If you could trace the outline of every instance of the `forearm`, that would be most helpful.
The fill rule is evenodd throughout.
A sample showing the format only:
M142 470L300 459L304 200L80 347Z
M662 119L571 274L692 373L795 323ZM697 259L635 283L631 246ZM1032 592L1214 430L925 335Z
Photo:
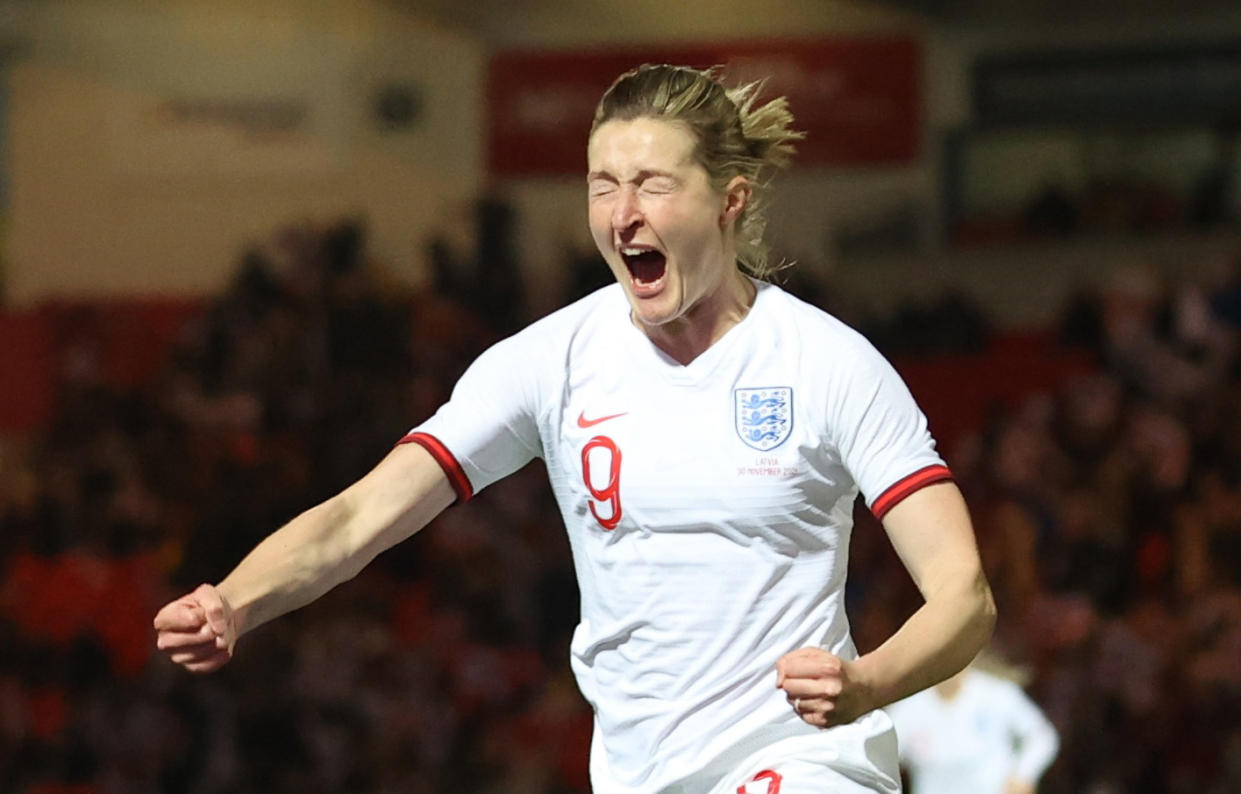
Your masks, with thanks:
M949 481L924 487L892 507L882 522L898 553L923 596L924 604L880 647L857 660L859 675L869 684L874 707L883 706L946 679L969 663L990 638L995 623L995 605L980 562L968 511L958 488Z
M877 707L899 700L949 677L967 665L989 640L995 623L995 606L985 576L980 571L951 579L935 592L928 594L925 603L882 645L857 660L858 671L868 683Z
M235 635L239 636L263 623L307 604L358 573L382 551L415 533L456 498L444 475L426 452L412 444L396 449L368 475L338 495L305 512L265 539L217 586L232 613Z
M348 516L347 506L339 496L303 513L259 543L217 587L233 612L237 637L281 615L306 605L337 585L353 577L369 561L349 548L341 528Z

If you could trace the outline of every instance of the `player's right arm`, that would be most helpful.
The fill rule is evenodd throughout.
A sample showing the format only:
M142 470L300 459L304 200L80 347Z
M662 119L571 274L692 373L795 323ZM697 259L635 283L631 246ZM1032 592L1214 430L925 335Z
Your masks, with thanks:
M296 517L257 545L223 581L214 586L207 584L163 607L154 618L158 647L176 663L193 672L211 672L229 661L238 638L263 623L307 604L358 573L381 552L416 533L456 499L456 494L439 464L418 444L397 445L373 470L339 494Z

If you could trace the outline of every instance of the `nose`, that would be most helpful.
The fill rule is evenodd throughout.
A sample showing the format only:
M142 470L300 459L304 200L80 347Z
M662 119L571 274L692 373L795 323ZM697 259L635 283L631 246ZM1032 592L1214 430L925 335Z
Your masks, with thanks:
M619 191L613 209L611 221L614 231L623 232L636 226L641 221L641 213L635 192L630 186L623 186Z

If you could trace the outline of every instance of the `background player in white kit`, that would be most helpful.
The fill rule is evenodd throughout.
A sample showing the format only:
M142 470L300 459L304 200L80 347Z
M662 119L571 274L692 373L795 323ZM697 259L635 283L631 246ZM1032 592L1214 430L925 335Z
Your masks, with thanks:
M1059 738L1055 728L1015 680L972 665L951 678L887 707L897 729L901 761L910 774L911 794L1034 794L1039 780L1058 754Z
M588 216L595 243L618 281L497 344L470 367L444 406L355 485L290 522L256 547L218 586L203 585L156 615L159 647L190 671L212 671L229 660L240 635L325 593L446 509L539 456L544 460L569 534L582 595L581 620L571 647L574 675L596 714L590 769L595 792L800 792L896 791L899 783L894 732L882 706L944 679L963 667L988 639L995 615L965 506L908 391L889 365L863 339L832 317L751 276L765 272L760 196L770 171L786 162L797 137L783 99L755 107L755 85L727 91L710 71L648 65L621 76L599 104L588 147ZM859 657L850 637L842 600L853 503L861 491L924 596L925 604L882 646Z

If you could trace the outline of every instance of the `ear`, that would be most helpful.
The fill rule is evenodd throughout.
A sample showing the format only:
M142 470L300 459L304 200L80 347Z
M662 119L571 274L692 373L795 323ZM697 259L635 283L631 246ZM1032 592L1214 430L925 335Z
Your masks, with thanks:
M746 177L739 175L732 178L724 189L724 204L720 219L721 225L730 225L736 222L747 206L752 192L752 186Z

